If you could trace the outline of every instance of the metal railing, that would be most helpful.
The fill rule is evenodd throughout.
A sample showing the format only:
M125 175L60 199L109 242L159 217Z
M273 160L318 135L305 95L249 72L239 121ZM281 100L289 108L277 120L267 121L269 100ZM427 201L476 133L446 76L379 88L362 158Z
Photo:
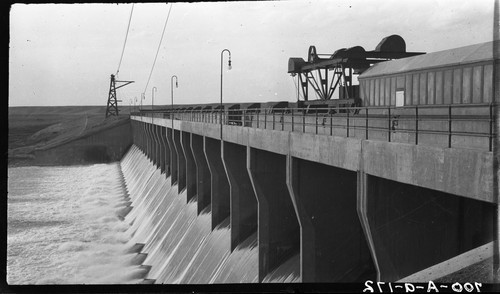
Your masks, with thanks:
M492 151L494 138L495 104L429 105L394 107L346 107L324 108L263 108L241 109L210 109L206 110L200 109L148 110L132 113L132 115L164 118L203 123L220 124L227 125L265 129L353 137L369 140L385 140L389 142L398 142L437 145L444 147L459 147L481 149ZM473 142L477 140L482 142Z

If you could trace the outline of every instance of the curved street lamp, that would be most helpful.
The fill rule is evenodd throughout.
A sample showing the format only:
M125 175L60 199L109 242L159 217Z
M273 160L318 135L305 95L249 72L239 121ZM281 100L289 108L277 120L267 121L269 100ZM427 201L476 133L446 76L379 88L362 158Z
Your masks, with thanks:
M157 93L157 89L158 88L154 87L152 89L152 104L151 108L153 111L154 103L154 95L156 91Z
M172 128L172 132L173 130L173 81L175 77L175 87L178 88L178 77L175 75L174 74L171 78L171 112Z
M224 52L228 52L228 58L229 56L228 63L228 70L231 70L232 66L231 65L231 52L227 49L223 49L221 52L221 58L220 56L221 64L221 77L220 81L221 85L220 92L220 129L221 139L222 141L222 136L223 122L222 118L223 110L222 112L223 106L223 60L223 54Z

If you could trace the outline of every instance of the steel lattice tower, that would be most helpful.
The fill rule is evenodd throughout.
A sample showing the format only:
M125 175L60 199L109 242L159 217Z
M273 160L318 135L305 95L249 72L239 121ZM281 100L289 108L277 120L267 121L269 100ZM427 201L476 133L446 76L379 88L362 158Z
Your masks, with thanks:
M118 104L122 100L117 100L117 97L116 90L129 84L135 82L133 81L121 81L115 80L115 75L112 74L110 80L110 86L107 105L106 112L105 118L106 116L106 118L112 115L117 116L119 115ZM125 83L121 85L117 87L116 88L116 83Z

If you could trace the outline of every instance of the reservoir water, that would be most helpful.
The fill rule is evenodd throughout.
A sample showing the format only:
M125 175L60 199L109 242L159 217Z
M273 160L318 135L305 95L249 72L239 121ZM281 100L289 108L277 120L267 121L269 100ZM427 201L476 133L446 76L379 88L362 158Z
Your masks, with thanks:
M258 257L257 232L252 235L231 252L230 247L230 222L228 218L211 231L211 214L209 206L198 215L196 197L188 203L185 191L178 193L177 185L171 186L169 178L152 164L137 147L133 146L121 162L83 166L47 167L24 167L8 168L8 221L7 280L9 284L61 284L140 283L145 281L170 284L253 283L258 281ZM295 256L267 276L262 282L300 282L299 259ZM140 252L130 251L142 243Z

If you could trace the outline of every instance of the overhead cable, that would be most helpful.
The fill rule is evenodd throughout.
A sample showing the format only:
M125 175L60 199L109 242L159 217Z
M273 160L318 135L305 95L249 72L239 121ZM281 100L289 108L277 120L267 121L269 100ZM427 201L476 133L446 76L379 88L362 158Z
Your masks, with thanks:
M119 71L122 61L125 49L128 36L130 26L133 12L134 7L134 3L133 2L129 18L129 20L126 33L124 44L123 46L121 55L118 67L116 74L117 77L119 72Z
M163 29L159 44L157 50L153 63L148 79L143 93L147 93L146 92L148 86L153 72L157 58L162 42L165 31L168 21L173 4L171 4L168 13Z

